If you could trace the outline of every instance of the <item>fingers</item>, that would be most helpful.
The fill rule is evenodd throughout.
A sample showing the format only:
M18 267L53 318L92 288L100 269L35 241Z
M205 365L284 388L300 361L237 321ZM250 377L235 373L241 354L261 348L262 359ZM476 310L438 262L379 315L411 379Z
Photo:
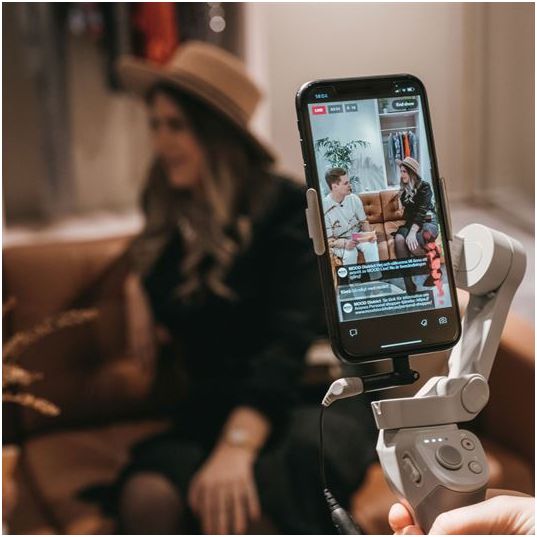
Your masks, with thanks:
M497 489L488 489L487 494L487 501L481 503L447 512L437 517L431 529L429 534L497 534L528 533L523 529L533 528L532 523L525 515L526 511L524 502L533 502L532 497L519 492ZM388 518L390 526L396 535L413 535L423 534L420 528L415 525L410 511L401 503L396 503L391 507ZM516 524L512 521L516 520Z
M511 490L503 489L488 489L486 493L486 499L490 499L494 497L502 495L503 496L510 496L523 497L527 498L532 496L521 492Z
M245 488L239 485L223 485L210 487L198 486L194 485L189 492L189 504L194 512L200 518L203 534L228 534L232 532L239 535L246 533L248 517L246 512L247 506L252 519L259 516L259 506L254 502L250 505Z
M200 506L199 515L201 522L202 530L204 534L214 534L213 523L213 496L208 488L201 486L198 494L199 500L199 508Z
M395 532L396 535L423 535L423 533L419 527L411 525L406 527L399 532Z
M214 501L216 508L213 515L214 519L214 526L216 529L216 533L222 535L229 533L230 526L229 525L229 509L232 507L231 502L232 500L231 491L229 487L225 485L214 488Z
M260 517L261 511L257 491L254 482L250 478L245 485L246 500L248 511L248 513L251 520L256 520Z
M519 534L524 526L525 502L530 501L533 505L533 499L524 498L516 496L510 496L500 495L479 503L443 513L437 517L430 530L430 534Z
M400 531L404 528L413 524L413 519L409 511L400 503L397 503L391 506L388 517L390 528L395 532Z
M247 519L246 515L244 498L241 487L236 484L233 486L232 493L233 525L234 533L238 535L243 535L246 531Z

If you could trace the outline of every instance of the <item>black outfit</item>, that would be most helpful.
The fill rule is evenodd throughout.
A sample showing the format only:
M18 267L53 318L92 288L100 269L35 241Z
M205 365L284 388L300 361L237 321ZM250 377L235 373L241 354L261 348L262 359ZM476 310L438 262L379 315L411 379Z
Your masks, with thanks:
M417 240L421 247L423 248L426 242L435 240L438 235L438 224L434 206L432 199L432 189L429 183L422 180L412 200L404 190L400 196L401 202L404 208L403 217L405 223L395 232L406 237L414 224L418 225ZM423 237L423 233L428 231L431 237L427 240Z
M262 509L283 533L333 533L320 485L318 458L318 425L321 391L313 403L307 406L300 384L305 352L312 341L324 333L324 315L316 262L305 226L303 189L286 179L273 176L264 199L264 210L254 218L252 239L247 249L237 257L226 281L239 299L228 300L207 292L200 301L187 302L174 298L173 292L180 280L178 265L184 247L178 233L172 237L144 282L157 321L165 325L175 338L174 352L168 351L168 360L180 360L187 377L186 397L171 409L175 422L172 430L134 446L131 464L124 470L121 481L136 471L152 471L164 474L176 485L182 497L186 498L190 480L211 451L231 410L240 405L250 406L262 412L272 423L272 434L255 464L255 476ZM350 495L359 485L366 469L375 457L374 445L376 433L367 401L359 399L338 402L328 413L326 429L327 472L330 485L342 504L348 503Z
M420 247L424 249L427 242L434 242L438 236L439 232L438 223L432 198L433 196L432 189L430 184L422 180L412 200L404 190L399 197L404 208L403 217L405 223L396 230L395 236L400 235L406 239L412 226L416 224L419 228L416 234L416 239ZM396 240L395 249L398 258L406 258L411 256L412 254L404 241L399 242ZM405 287L408 293L412 294L416 292L417 288L411 276L407 273L404 277Z

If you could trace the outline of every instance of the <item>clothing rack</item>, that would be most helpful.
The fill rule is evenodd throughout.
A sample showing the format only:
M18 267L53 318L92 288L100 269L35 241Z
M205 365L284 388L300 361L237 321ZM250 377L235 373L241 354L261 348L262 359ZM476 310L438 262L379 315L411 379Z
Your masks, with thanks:
M410 127L405 127L393 128L389 128L381 129L381 132L389 132L387 131L394 132L403 132L409 130L414 130L418 128L416 126L412 126Z

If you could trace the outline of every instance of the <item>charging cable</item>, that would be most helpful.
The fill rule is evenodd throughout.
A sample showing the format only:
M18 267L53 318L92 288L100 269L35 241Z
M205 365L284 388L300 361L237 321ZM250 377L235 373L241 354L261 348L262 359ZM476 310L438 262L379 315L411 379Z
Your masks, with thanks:
M347 511L339 505L337 501L328 488L325 469L324 452L324 415L326 408L336 401L341 399L358 395L363 392L363 382L361 378L357 377L337 379L332 383L322 401L320 416L320 436L319 449L321 480L324 496L330 511L332 521L339 534L350 535L355 534L359 535L363 533Z

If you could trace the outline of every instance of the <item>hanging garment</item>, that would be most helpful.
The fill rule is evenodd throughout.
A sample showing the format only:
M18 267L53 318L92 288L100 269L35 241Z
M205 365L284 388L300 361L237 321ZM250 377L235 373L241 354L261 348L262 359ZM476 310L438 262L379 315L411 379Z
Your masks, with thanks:
M386 174L386 180L388 185L394 184L394 178L395 162L393 158L393 147L392 142L390 136L383 138L383 148L385 164Z
M162 64L169 60L179 43L179 33L177 21L177 15L174 3L162 2L158 2L150 3L145 3L135 4L134 9L134 24L137 30L142 34L143 44L143 57L151 61Z
M9 15L16 25L21 45L20 53L29 83L29 91L35 92L36 104L36 117L40 147L44 154L46 169L44 173L47 184L43 186L43 195L36 210L36 214L41 214L59 216L64 211L70 210L73 200L73 178L71 154L70 124L67 105L67 49L65 39L67 23L66 5L62 3L28 2L9 4Z
M390 167L392 167L395 161L393 143L393 137L391 132L388 137L387 144L387 156Z
M394 133L392 137L393 149L394 159L401 160L403 160L402 155L403 154L402 150L402 146L399 133Z
M413 158L419 161L418 144L418 139L417 135L413 132L409 132L409 138L411 154L412 158Z
M407 132L404 132L403 135L403 140L404 156L405 158L411 156L409 141Z

